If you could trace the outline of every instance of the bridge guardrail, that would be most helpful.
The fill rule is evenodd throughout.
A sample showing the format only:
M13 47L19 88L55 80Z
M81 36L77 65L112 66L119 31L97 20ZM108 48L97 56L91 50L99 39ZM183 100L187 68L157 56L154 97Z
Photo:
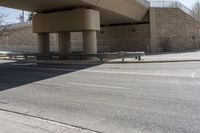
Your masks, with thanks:
M120 51L122 52L106 53L90 54L78 53L68 54L50 53L46 54L34 53L20 53L14 54L10 53L6 55L11 59L18 59L23 58L21 59L29 60L31 58L36 58L38 60L43 59L48 60L52 60L56 58L61 59L65 59L63 60L70 59L78 59L85 60L89 58L97 58L101 60L102 62L104 58L109 59L114 59L121 58L123 63L125 60L125 58L134 58L140 61L143 55L144 57L145 53L146 52L126 52Z

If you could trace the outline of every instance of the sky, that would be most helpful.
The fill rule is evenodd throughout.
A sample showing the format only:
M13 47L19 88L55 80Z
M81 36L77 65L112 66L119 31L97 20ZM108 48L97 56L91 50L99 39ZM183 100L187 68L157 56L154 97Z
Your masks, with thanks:
M185 5L186 6L190 8L192 7L195 2L200 1L200 0L152 0L153 1L178 1ZM151 0L147 0L150 1L151 1Z
M7 16L5 20L6 23L16 23L20 21L16 18L18 18L21 13L22 15L22 11L8 8L2 7L0 5L0 13L5 14ZM192 7L192 5L198 0L177 0L186 6L190 8ZM25 16L27 19L28 13L28 12L25 12ZM155 1L164 1L162 0L152 0ZM170 0L166 0L169 1L170 1ZM173 1L175 0L172 0Z

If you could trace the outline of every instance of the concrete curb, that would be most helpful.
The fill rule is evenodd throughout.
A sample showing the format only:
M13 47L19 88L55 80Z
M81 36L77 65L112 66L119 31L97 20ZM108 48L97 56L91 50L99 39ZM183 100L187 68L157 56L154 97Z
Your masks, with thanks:
M200 58L199 60L162 60L148 61L128 61L122 62L118 61L110 62L105 62L108 64L112 64L117 63L126 64L126 63L128 64L131 63L129 64L134 63L138 64L145 63L170 63L171 61L171 63L175 62L173 63L178 62L200 62Z
M94 65L109 64L140 64L145 63L143 64L148 63L168 63L183 62L200 62L200 59L196 60L158 60L150 61L152 60L146 61L123 61L125 62L119 61L102 61L104 62L96 61L47 61L43 60L39 61L23 60L17 60L18 62L25 63L31 63L46 64L64 65L73 65L77 64L84 65ZM1 60L9 60L7 59L0 59Z

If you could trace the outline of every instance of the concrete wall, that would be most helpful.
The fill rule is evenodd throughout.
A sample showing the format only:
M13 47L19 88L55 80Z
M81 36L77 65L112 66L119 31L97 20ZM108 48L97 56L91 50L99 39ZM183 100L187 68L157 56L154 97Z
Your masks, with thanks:
M37 34L33 33L32 30L32 25L26 25L18 27L8 29L3 35L0 35L0 50L14 51L21 52L37 52L38 50ZM72 46L73 51L82 51L82 34L79 32L74 32L76 33L72 33ZM50 47L51 51L58 51L58 39L57 34L52 34L54 33L50 34Z
M139 51L164 52L179 51L183 51L200 48L200 22L188 15L184 12L178 9L172 8L169 9L165 8L150 8L150 25L148 22L149 20L148 15L144 18L141 24L126 25L116 26L107 26L101 27L101 31L98 31L97 35L98 45L98 51L101 52L128 51ZM0 50L26 51L28 52L33 51L37 51L37 36L32 33L32 29L31 25L27 26L9 29L11 30L3 36L0 36ZM81 52L83 49L82 33L72 33L72 51ZM51 51L58 51L58 39L56 34L51 34L50 39Z
M195 19L184 12L182 10L174 8L151 8L150 10L151 36L151 41L152 39L151 45L153 52L158 52L163 51L161 52L179 51L183 51L200 48L200 22Z
M33 34L32 31L31 25L27 25L25 26L21 26L17 28L12 28L5 32L0 36L0 50L18 51L24 51L33 52L37 51L37 38L36 34Z
M150 31L149 24L138 24L136 25L130 25L120 26L106 27L102 27L100 32L98 34L98 47L99 51L103 52L126 51L143 51L145 50L147 52L150 46L149 47L150 41Z
M144 50L148 51L149 46L150 42L150 31L149 24L140 24L136 25L132 25L114 26L101 27L101 31L97 32L98 47L98 51L100 52L104 52L123 51L121 50L128 51L139 51ZM8 33L4 33L4 35L0 37L0 50L5 50L23 52L36 52L38 51L37 44L37 35L33 33L32 32L32 25L22 27L14 28L8 30ZM73 32L72 35L72 51L79 52L83 51L83 40L82 33L78 32ZM50 34L50 47L51 51L57 51L58 49L58 39L57 34Z

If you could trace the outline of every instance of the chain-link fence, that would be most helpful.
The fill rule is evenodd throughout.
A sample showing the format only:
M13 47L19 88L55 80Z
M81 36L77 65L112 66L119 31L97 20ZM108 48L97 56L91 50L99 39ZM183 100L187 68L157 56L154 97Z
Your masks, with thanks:
M159 8L157 7L162 8L177 8L183 11L197 20L200 21L200 15L197 14L190 9L186 7L186 6L181 3L177 1L150 1L150 7L155 7Z

